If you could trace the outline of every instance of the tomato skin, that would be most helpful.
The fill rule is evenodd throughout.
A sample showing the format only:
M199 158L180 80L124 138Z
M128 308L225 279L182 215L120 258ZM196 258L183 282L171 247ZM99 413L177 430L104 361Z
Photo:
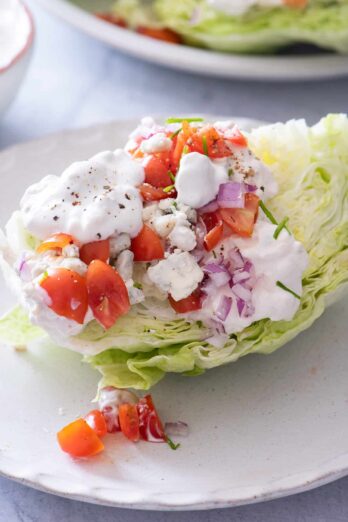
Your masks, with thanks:
M220 223L218 224L213 228L205 235L203 244L205 249L209 251L213 250L216 247L223 237L223 233L224 229L223 224L222 222L218 222Z
M175 301L171 295L168 295L168 299L170 304L176 313L185 313L202 309L202 297L203 295L200 289L196 289L192 294L185 298L178 301Z
M142 439L151 442L162 442L166 441L166 437L162 423L154 405L151 395L147 395L140 399L137 405L137 408L139 420L139 429L140 435Z
M91 410L84 418L84 419L87 423L94 431L96 433L98 437L102 437L106 435L107 431L107 426L105 418L103 414L100 410Z
M63 451L76 458L83 457L89 457L97 454L104 450L104 446L98 436L85 420L80 418L69 424L60 430L57 434L58 443Z
M254 229L254 225L257 219L259 204L259 198L254 194L248 192L245 196L245 204L244 208L236 208L220 209L219 214L224 223L232 230L232 232L242 237L251 237Z
M144 225L140 233L136 237L132 239L131 244L131 249L134 254L134 261L145 262L149 262L155 260L164 259L164 249L161 241L159 236L152 229L146 225Z
M125 314L129 311L130 307L128 292L125 284L123 280L116 270L102 261L98 260L93 260L90 264L87 271L87 278L88 302L93 312L95 319L106 329L111 328L119 317Z
M168 165L159 158L154 155L146 158L143 164L145 173L145 182L151 185L156 188L164 188L171 185L173 183L168 173L169 169Z
M169 198L176 197L176 193L175 189L169 192L164 192L162 188L157 188L147 183L145 183L137 187L142 197L146 202L157 201Z
M139 418L138 414L137 405L133 404L126 403L119 406L119 421L121 430L124 435L130 440L134 442L138 441L140 437L139 424Z
M58 233L51 236L45 240L37 247L36 252L38 253L42 253L48 250L56 250L61 251L65 247L69 245L78 244L74 237L68 234Z
M221 219L217 211L213 212L210 212L201 214L200 216L206 228L207 232L209 232L217 226L221 221Z
M55 268L49 270L49 275L41 281L40 285L48 294L51 300L50 308L58 315L71 319L82 325L88 308L88 296L86 283L86 279L74 271L64 268Z
M233 135L228 137L229 138L225 138L234 145L242 147L246 147L248 144L247 138L246 138L237 128L233 130Z
M178 44L182 43L181 37L173 31L169 29L164 29L148 28L140 26L136 30L138 33L149 37L170 43Z
M107 262L110 256L110 242L107 238L106 240L97 241L88 243L83 245L80 249L80 258L85 264L89 265L93 260L98 259L102 261Z

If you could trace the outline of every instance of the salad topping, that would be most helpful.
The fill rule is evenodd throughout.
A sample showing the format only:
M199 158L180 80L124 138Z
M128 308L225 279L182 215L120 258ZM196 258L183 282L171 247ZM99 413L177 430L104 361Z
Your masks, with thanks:
M307 255L301 244L294 239L285 219L280 224L267 208L265 201L277 194L277 185L271 173L250 151L246 138L232 122L205 123L201 118L169 119L166 125L158 125L150 118L145 118L131 136L124 150L100 153L87 161L72 164L60 177L48 176L27 190L21 201L21 218L28 232L34 236L37 246L35 251L21 253L17 264L23 287L23 300L33 322L43 327L56 339L78 334L93 318L108 330L134 305L148 306L148 298L155 299L166 314L182 314L189 321L202 321L209 329L211 342L219 344L230 335L261 319L290 320L297 310L302 290L302 275L307 265Z

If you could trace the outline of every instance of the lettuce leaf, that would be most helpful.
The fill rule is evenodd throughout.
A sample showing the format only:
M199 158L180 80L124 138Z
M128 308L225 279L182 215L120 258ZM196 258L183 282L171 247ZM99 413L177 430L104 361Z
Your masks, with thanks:
M303 243L309 255L309 265L303 277L303 293L299 309L292 320L274 322L267 319L254 323L239 333L233 334L223 348L218 348L201 339L207 338L207 331L201 323L190 324L183 319L167 318L165 304L160 318L150 306L139 305L106 332L93 320L79 336L70 339L68 347L89 354L83 359L102 373L101 386L109 385L147 390L170 372L186 375L197 375L208 369L232 362L250 353L270 354L309 327L324 311L327 306L348 292L348 119L345 114L328 115L311 128L302 120L265 126L254 130L248 135L250 147L271 169L279 184L280 193L267 204L278 220L289 215L289 226L296 238ZM0 339L7 329L14 328L25 336L34 334L25 316L17 311L0 322Z
M284 7L264 8L253 7L246 14L239 16L232 16L213 8L206 0L154 0L150 6L147 1L146 8L141 0L119 0L115 3L114 12L125 19L130 26L144 25L168 27L180 34L186 43L226 52L253 53L260 53L269 52L289 44L301 42L308 43L343 53L348 53L348 4L341 0L313 0L309 2L308 7L299 13L298 10Z

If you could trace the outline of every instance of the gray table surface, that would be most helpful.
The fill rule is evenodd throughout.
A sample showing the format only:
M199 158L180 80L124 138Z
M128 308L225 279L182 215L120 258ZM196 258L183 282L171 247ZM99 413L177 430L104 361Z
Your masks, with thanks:
M16 100L0 123L0 149L24 141L65 129L91 125L117 118L136 117L148 114L167 114L200 112L250 117L272 121L302 116L312 123L328 112L347 112L348 79L306 83L283 84L220 80L186 74L147 64L120 54L80 33L45 13L31 0L27 0L34 13L37 27L36 48L28 75ZM272 522L348 522L348 477L313 491L270 502L224 510L190 513L151 513L123 510L85 504L56 497L33 490L5 479L0 479L0 522L48 522L62 520L66 522L118 521L127 522L223 522L227 521Z

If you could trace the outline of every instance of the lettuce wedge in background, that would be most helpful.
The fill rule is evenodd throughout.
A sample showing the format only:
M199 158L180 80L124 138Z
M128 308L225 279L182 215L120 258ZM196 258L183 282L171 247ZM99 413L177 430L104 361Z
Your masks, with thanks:
M272 321L267 319L256 322L239 333L231 335L227 343L221 349L201 340L207 337L207 331L199 322L189 323L183 319L174 319L166 314L166 305L155 308L150 299L134 308L129 314L121 318L110 330L106 331L94 321L78 336L70 338L69 347L77 351L83 346L85 353L91 353L83 358L102 373L101 386L109 385L142 389L148 389L162 379L167 372L180 373L186 375L197 375L208 369L232 362L249 353L270 354L310 326L324 311L326 307L348 291L348 119L346 115L328 115L313 127L308 127L302 119L260 127L249 134L249 144L254 153L271 168L280 186L279 194L267 204L278 221L288 215L290 228L296 239L303 244L309 255L309 265L303 277L303 292L300 307L291 321ZM25 315L18 308L0 321L0 338L14 344L28 342L42 334L38 328L30 325ZM17 223L18 235L25 242L25 236Z
M254 6L243 15L233 16L215 8L205 0L155 0L151 3L140 0L117 0L112 11L125 20L130 27L144 26L168 28L178 33L187 44L204 47L223 52L252 53L266 53L294 43L306 43L343 53L348 53L348 3L342 0L310 0L306 8L300 10L286 7L264 8Z

